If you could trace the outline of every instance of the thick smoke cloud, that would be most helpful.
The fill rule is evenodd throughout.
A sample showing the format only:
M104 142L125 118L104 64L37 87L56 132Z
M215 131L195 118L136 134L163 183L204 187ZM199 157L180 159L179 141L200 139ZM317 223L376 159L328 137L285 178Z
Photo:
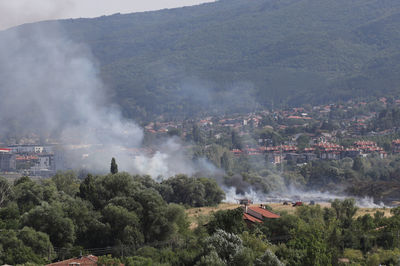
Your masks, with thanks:
M64 36L60 27L54 23L25 27L3 33L0 38L0 121L2 125L0 132L1 137L11 137L17 132L35 133L43 139L54 139L66 144L63 158L68 160L68 167L75 168L83 166L89 170L96 170L102 172L109 171L109 163L112 157L116 157L121 170L136 173L169 176L179 173L192 174L202 168L199 164L192 162L184 156L181 144L176 140L170 140L161 145L161 150L153 154L145 154L138 152L142 142L143 132L141 128L130 120L123 118L118 107L109 105L107 97L108 93L101 81L95 61L87 47L74 43Z

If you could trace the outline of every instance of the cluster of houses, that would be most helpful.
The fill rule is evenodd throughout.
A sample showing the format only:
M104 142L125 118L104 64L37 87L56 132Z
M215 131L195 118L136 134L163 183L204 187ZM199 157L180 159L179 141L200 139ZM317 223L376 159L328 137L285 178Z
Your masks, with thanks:
M53 150L51 146L25 145L12 145L5 148L0 148L0 171L5 172L9 172L22 171L24 174L34 176L48 176L54 174L56 169L55 164L55 158Z
M340 131L342 135L346 135L355 138L361 135L387 135L393 133L391 129L375 132L367 132L369 123L377 116L377 112L368 110L369 103L365 102L348 101L347 103L337 104L330 104L324 105L293 108L274 110L263 110L255 113L243 114L234 114L222 117L214 116L203 117L197 120L158 122L151 122L145 126L145 132L153 134L160 134L167 133L172 129L179 129L183 138L192 131L191 126L194 123L206 132L212 131L217 139L226 127L238 131L239 135L247 134L250 128L268 128L280 130L284 130L289 127L304 127L308 125L318 123L322 124L330 120L332 113L340 113L344 116L340 118L340 128L333 131ZM378 102L370 102L376 105L377 103L382 105L383 107L387 106L388 102L387 98L380 98ZM274 120L273 126L264 120L266 118ZM400 100L396 100L393 104L400 105ZM329 132L334 136L336 132Z
M292 161L299 163L307 163L307 162L319 159L326 160L338 160L347 157L354 158L359 156L364 157L374 153L379 155L382 158L387 157L387 153L383 148L378 146L376 142L370 141L356 141L353 146L346 148L338 144L326 142L320 142L300 151L296 145L284 145L265 147L264 146L258 147L246 147L242 149L234 149L230 151L237 156L246 155L251 156L264 155L272 164L280 164L283 160ZM393 152L400 152L400 140L393 140Z

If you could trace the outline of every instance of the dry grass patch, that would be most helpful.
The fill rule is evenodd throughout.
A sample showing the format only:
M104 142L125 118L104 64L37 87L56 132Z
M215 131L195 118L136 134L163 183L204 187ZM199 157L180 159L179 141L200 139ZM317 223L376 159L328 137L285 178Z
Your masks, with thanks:
M208 222L210 218L211 214L217 211L222 210L234 209L240 207L240 204L226 203L222 203L217 206L209 207L192 208L185 210L188 216L191 223L190 228L192 229L196 228L200 224L204 224ZM366 214L373 216L376 211L384 212L385 217L391 217L390 208L359 208L356 213L354 217L355 219ZM272 208L274 213L280 213L285 212L293 215L298 207L293 207L291 204L287 205L283 205L283 203L265 203ZM321 206L321 208L330 208L331 204L328 202L315 203ZM259 206L259 204L253 204L250 206ZM304 205L308 205L308 203L304 203Z

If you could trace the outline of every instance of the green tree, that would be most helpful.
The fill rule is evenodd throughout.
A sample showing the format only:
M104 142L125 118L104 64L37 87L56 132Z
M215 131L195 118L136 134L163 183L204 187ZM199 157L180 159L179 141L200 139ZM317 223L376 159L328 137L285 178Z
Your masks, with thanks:
M175 203L179 203L186 204L190 206L199 207L204 206L206 201L205 194L206 193L204 184L195 178L191 178L185 175L178 175L162 182L161 184L169 186L173 189L171 190L163 190L163 197L168 203L172 202Z
M204 199L204 205L207 206L212 206L217 205L222 202L222 201L225 197L225 195L224 191L220 188L215 180L210 178L198 178L196 181L201 183L204 187L205 194Z
M134 199L142 206L140 213L137 213L140 221L141 229L145 239L145 242L164 241L174 233L174 225L170 222L169 218L167 205L158 192L152 189L144 189L137 192L133 195Z
M230 210L221 210L214 213L210 221L207 225L208 230L210 234L214 233L218 230L223 230L229 233L239 234L243 232L246 226L243 220L243 209L241 208Z
M266 250L265 252L260 258L256 259L255 264L253 265L258 266L284 266L284 265L271 250Z
M203 140L200 129L199 128L197 125L198 124L194 124L192 128L192 138L194 142L198 143L202 143L203 141Z
M306 223L303 221L301 219L296 228L291 232L292 236L292 240L289 241L289 247L302 252L301 265L329 265L331 261L331 255L328 248L324 233L324 228L322 224L318 222Z
M136 249L144 240L143 235L140 230L139 220L137 216L134 212L130 212L126 209L122 207L109 204L104 208L102 212L104 223L110 228L109 241L109 245L115 245L121 243L128 246L132 249Z
M53 254L53 258L52 256L51 259L54 258L54 252L52 243L51 243L48 235L44 233L35 231L34 229L28 227L24 227L23 229L18 232L18 237L24 244L25 245L31 248L35 254L42 258L48 258L49 254Z
M48 184L46 182L42 182L47 185L41 185L33 181L27 177L22 177L14 182L14 186L13 188L14 194L14 198L17 203L21 213L27 212L36 206L40 205L42 201L50 201L54 199L56 195L56 189L54 185Z
M118 173L118 166L114 157L111 159L111 165L110 170L111 174L115 174Z
M108 255L100 256L98 259L97 263L98 265L107 266L117 266L121 265L121 261L117 258L113 258L109 253Z
M355 159L354 157L352 169L356 171L361 171L363 168L363 163L361 157L357 156Z
M56 186L58 191L62 191L66 193L71 196L75 196L79 191L79 184L76 173L72 171L68 171L66 172L58 172L52 177L52 181L54 182Z
M57 204L49 205L46 201L39 206L32 209L22 217L23 225L25 225L33 228L37 231L43 232L49 235L51 241L55 246L60 247L67 247L71 246L74 242L76 237L75 232L75 228L74 224L71 219L66 217L61 207Z
M96 193L96 189L95 178L90 174L88 174L86 178L81 183L79 187L79 197L90 202L94 205L96 206L95 202L97 202Z
M12 194L12 190L10 185L8 181L5 178L1 177L0 178L0 207L2 207L7 203L9 199Z
M234 130L231 131L231 136L232 148L235 149L242 149L242 145L240 137L239 137L237 132Z
M4 230L6 231L0 231L0 264L9 264L13 265L18 264L32 263L41 265L46 264L47 260L46 257L42 257L38 254L35 254L35 251L30 247L26 246L22 240L18 236L15 231Z
M299 136L296 141L297 141L298 146L299 150L305 150L303 149L309 146L310 138L308 135L303 134Z
M220 229L218 229L214 234L206 239L206 254L210 255L214 252L216 252L221 260L229 265L236 259L235 257L242 255L241 251L244 249L242 241L236 234L228 233Z
M230 172L232 168L232 159L228 152L225 151L222 156L221 159L221 166L226 172Z
M355 204L355 200L353 199L346 199L342 201L337 199L336 199L332 202L331 206L335 211L336 215L336 219L340 222L340 226L345 229L350 227L353 222L353 217L357 211L358 209Z

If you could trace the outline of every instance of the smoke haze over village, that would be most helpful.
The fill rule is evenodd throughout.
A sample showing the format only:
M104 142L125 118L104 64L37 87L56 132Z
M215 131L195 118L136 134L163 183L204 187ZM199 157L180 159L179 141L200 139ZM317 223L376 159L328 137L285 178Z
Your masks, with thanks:
M51 25L44 27L38 25L33 28L34 34L25 35L21 30L9 32L0 42L0 92L2 96L0 102L1 122L3 126L0 131L0 135L12 137L15 132L40 135L42 139L51 138L59 140L64 144L74 145L73 155L68 156L68 165L76 169L84 167L88 170L100 172L108 172L110 157L116 157L122 171L140 174L150 174L155 177L159 176L168 177L178 173L193 174L204 167L206 162L193 162L185 155L180 142L176 139L167 140L154 155L137 152L141 146L143 138L143 131L134 121L123 118L118 107L110 105L107 101L107 90L99 77L98 69L94 59L86 46L72 42L65 37L61 28L57 25ZM89 147L82 166L82 153L77 152L77 147Z

